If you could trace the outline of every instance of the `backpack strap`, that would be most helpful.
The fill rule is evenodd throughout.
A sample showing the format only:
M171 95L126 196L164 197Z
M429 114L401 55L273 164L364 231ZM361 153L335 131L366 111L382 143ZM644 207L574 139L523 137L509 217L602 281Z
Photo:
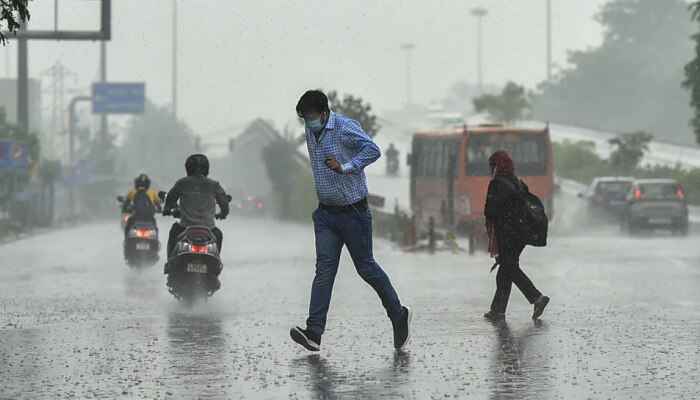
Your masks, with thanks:
M525 186L523 182L518 177L518 186L515 185L511 180L506 178L506 177L499 176L494 179L504 183L507 187L517 194L521 194L522 193Z

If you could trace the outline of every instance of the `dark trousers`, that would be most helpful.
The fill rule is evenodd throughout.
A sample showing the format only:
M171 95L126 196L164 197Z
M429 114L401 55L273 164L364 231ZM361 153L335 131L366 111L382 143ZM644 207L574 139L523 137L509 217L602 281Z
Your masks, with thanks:
M498 272L496 278L497 288L491 306L490 310L499 313L505 313L510 295L512 285L514 283L532 305L541 295L527 275L520 269L519 262L520 255L524 249L525 245L512 241L504 241L503 245L499 240L499 255L497 259L499 266Z
M167 249L169 259L172 252L172 250L176 244L178 236L184 232L187 228L176 222L175 222L170 229ZM220 229L216 227L212 227L212 231L216 239L217 244L220 254L222 249L223 235Z
M313 214L316 248L316 270L313 282L309 310L309 316L306 322L308 329L320 336L324 333L327 315L330 305L332 291L343 246L347 247L357 272L377 293L391 321L396 321L402 316L403 310L397 294L386 274L373 258L372 245L372 225L370 209L343 213L333 213L320 209L316 209Z

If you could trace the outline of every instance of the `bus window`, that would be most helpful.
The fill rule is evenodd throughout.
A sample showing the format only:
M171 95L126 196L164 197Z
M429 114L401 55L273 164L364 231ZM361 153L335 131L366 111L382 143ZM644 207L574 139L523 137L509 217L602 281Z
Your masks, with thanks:
M490 155L501 148L508 151L514 160L517 174L523 176L543 176L547 174L548 160L547 151L546 136L542 134L522 132L510 133L494 133L472 134L468 137L466 171L468 176L487 176L491 174L488 162Z

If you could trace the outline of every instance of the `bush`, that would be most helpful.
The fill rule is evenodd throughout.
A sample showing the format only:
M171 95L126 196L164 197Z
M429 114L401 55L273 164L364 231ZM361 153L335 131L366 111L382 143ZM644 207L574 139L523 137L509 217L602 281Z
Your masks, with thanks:
M672 167L658 165L654 166L648 165L642 168L615 168L610 162L599 157L595 152L595 143L586 141L573 142L565 141L561 143L553 143L553 160L555 173L562 178L571 179L588 185L594 177L615 175L622 176L632 176L638 178L653 178L676 179L680 182L684 189L686 197L690 204L700 205L700 169L685 170L679 165Z

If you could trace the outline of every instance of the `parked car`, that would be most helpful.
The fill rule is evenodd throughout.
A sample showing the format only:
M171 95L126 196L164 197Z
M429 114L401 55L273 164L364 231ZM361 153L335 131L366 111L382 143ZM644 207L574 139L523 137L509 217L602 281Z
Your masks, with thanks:
M588 212L595 218L604 220L608 220L615 223L619 223L622 211L626 202L626 195L635 178L629 177L606 176L595 178L591 183L586 193L580 193L578 197L586 199Z
M642 229L669 229L674 233L688 235L688 207L683 188L676 179L641 179L633 182L627 193L621 225L622 229L632 234Z

